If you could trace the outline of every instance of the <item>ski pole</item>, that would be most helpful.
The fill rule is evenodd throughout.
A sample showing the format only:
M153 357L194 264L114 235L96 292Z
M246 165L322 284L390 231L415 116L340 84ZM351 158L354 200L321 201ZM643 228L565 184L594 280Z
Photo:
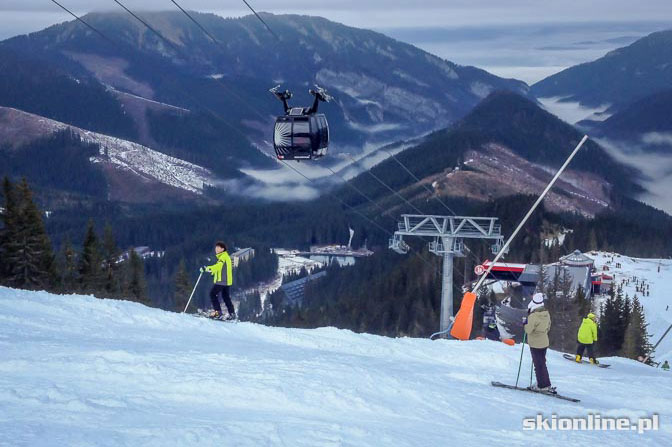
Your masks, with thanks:
M198 285L203 274L203 272L201 271L194 287L192 291L188 301L182 313L185 313L192 299Z
M518 385L521 368L523 355L524 351L524 348L526 340L526 332L524 332L522 344L518 370L516 382L515 386L517 387Z

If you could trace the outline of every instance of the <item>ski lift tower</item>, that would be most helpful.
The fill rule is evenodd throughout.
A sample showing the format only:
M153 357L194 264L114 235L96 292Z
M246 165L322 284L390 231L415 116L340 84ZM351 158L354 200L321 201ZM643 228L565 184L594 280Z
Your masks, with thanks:
M429 251L439 256L443 256L443 266L440 323L440 331L448 330L453 314L453 261L455 256L464 257L464 239L486 239L494 241L491 247L493 253L499 252L503 245L504 240L501 230L501 225L497 224L497 218L491 217L471 217L403 214L397 230L389 241L389 248L398 253L405 254L409 252L409 247L403 239L404 236L429 236L435 239L429 243Z

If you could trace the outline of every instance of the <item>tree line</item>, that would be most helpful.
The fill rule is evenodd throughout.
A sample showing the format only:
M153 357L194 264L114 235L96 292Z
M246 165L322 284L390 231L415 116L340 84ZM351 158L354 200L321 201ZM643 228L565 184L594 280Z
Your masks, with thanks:
M128 249L126 258L117 246L112 229L109 225L105 227L102 237L97 234L93 221L88 221L80 251L75 249L70 240L66 240L59 251L55 252L45 227L44 214L36 205L30 186L25 179L15 184L6 177L2 181L3 208L0 214L2 225L0 231L0 284L10 287L34 290L44 290L57 293L74 293L89 294L102 298L116 298L151 304L147 292L143 260L133 248Z
M622 287L613 288L605 299L599 302L587 298L582 287L573 288L571 277L566 269L556 269L554 275L550 279L542 267L542 273L538 289L547 295L545 306L551 315L552 323L549 334L550 348L565 352L574 352L577 345L577 334L583 319L591 312L598 314L598 337L596 353L600 356L620 356L635 359L646 356L652 352L644 311L638 297L631 298L623 293Z

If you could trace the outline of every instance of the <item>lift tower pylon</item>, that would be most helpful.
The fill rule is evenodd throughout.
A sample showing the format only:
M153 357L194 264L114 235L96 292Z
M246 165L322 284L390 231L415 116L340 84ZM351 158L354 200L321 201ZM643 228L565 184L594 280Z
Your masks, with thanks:
M497 218L491 217L473 217L403 214L398 224L398 228L389 242L389 248L400 254L408 253L409 247L404 240L404 236L427 236L435 238L429 244L429 251L443 258L443 266L440 323L440 331L445 331L449 327L453 314L453 265L454 257L464 257L464 239L486 239L494 241L491 247L494 254L502 248L504 239L501 230L501 225L497 224Z

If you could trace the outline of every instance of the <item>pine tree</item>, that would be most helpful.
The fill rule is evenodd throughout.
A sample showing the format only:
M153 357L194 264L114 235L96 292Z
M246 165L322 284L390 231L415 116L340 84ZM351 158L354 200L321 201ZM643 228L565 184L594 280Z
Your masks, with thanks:
M633 300L627 328L625 329L624 341L622 349L622 355L632 359L636 359L640 356L646 357L651 351L651 346L648 339L647 329L648 325L645 321L645 317L643 309L636 295Z
M625 328L627 327L628 315L624 315L625 310L629 310L623 297L622 289L620 287L611 291L610 296L602 306L599 333L602 334L598 338L601 352L605 355L615 355L619 353L623 345L625 332Z
M78 278L77 259L77 255L69 239L66 239L63 245L60 256L61 267L60 270L61 274L60 283L61 291L67 293L75 293L78 289Z
M587 299L584 291L582 287L578 287L575 296L575 301L578 312L579 321L580 323L581 319L587 316L587 314L591 312L591 302Z
M104 291L104 282L103 261L99 244L92 219L88 224L79 262L79 272L80 292L97 295Z
M18 208L15 189L8 177L4 177L3 184L3 209L0 213L0 217L3 225L0 231L0 284L5 284L9 285L9 279L11 271L11 265L7 260L17 255L13 251L16 247L10 246L10 241L14 240L17 236L18 228Z
M186 269L186 264L183 257L179 262L177 271L174 278L175 288L174 298L175 304L175 310L178 312L182 312L186 305L193 286L190 281L188 273Z
M126 262L126 278L127 282L124 289L124 294L126 299L144 304L150 306L152 303L147 294L144 266L143 261L133 247L129 251L129 258Z
M109 224L104 227L102 249L102 266L104 279L103 292L106 297L114 298L121 296L121 284L119 268L119 261L121 254L117 246L112 227Z
M4 257L9 269L8 282L11 286L29 289L42 289L51 290L55 285L57 276L55 269L53 250L42 219L42 214L33 200L31 191L25 177L16 189L16 209L14 225L14 229L5 244L6 253Z
M558 267L554 276L551 289L554 293L549 293L546 307L550 314L553 322L549 333L549 337L553 348L565 351L573 349L576 342L576 335L579 325L579 318L577 310L577 304L574 298L572 284L572 280L571 276L566 268Z

